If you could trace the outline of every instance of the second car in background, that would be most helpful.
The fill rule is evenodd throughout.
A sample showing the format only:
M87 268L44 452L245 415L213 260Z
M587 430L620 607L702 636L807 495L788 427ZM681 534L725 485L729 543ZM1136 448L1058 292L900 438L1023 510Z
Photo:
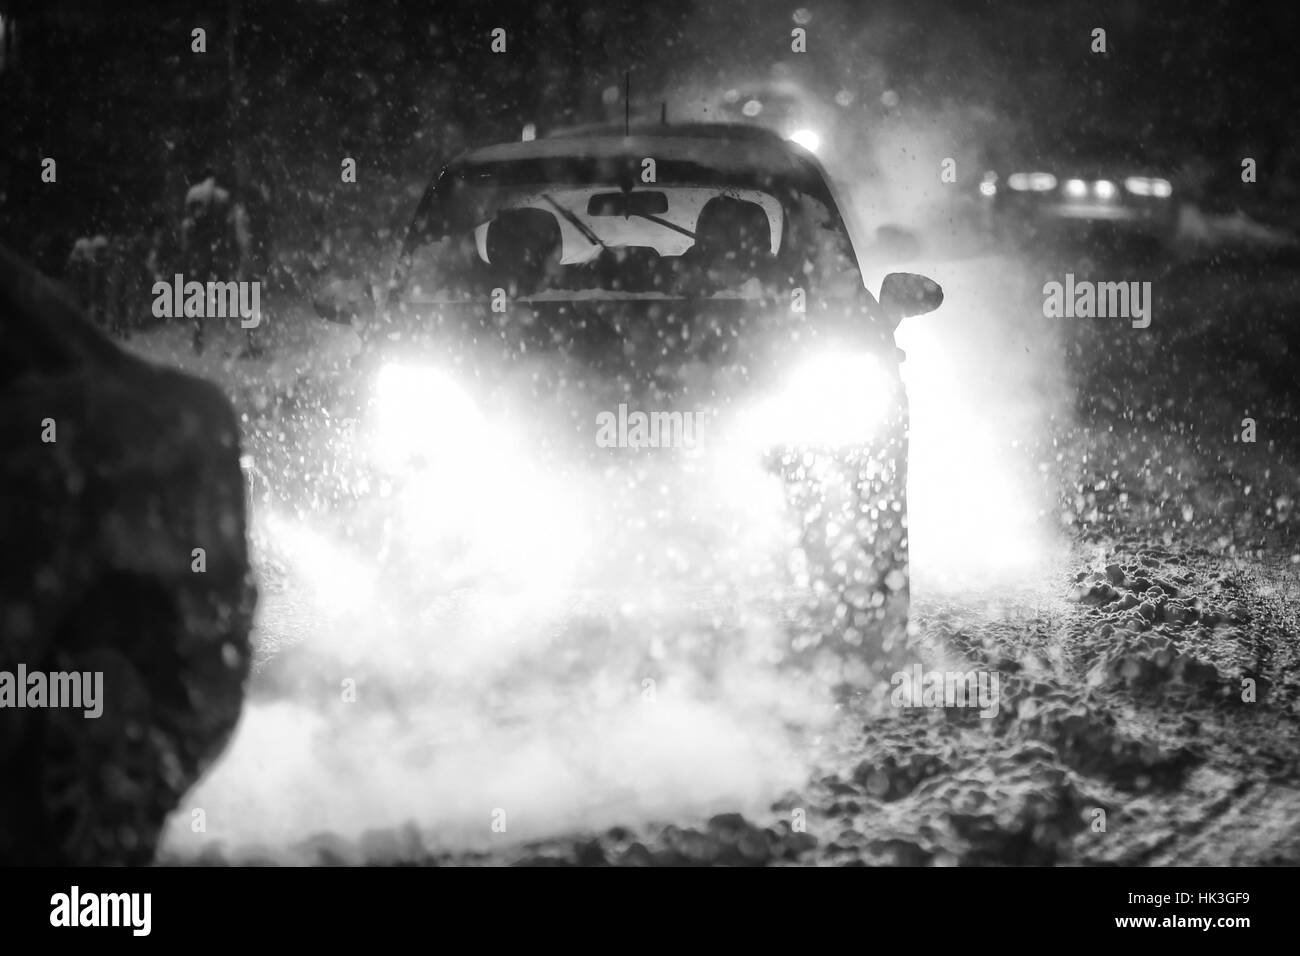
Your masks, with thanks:
M992 228L1002 240L1032 242L1090 237L1100 234L1162 248L1174 242L1178 226L1178 197L1172 173L1156 161L1145 159L1131 150L1104 149L1058 151L1053 155L1031 150L984 173L979 192L990 207Z

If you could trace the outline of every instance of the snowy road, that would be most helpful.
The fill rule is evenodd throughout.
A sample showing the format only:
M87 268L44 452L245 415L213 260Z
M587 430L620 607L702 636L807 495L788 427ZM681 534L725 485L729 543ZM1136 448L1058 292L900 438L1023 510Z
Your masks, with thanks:
M1164 399L1186 375L1178 358L1206 349L1191 318L1219 330L1238 306L1229 295L1207 300L1216 278L1196 271L1169 274L1160 321L1143 340L1126 325L1043 318L1042 287L1054 264L990 257L908 264L945 286L945 306L899 329L913 416L910 494L916 663L928 671L984 671L999 676L998 714L986 720L963 708L908 708L875 694L840 712L750 667L726 671L725 693L692 681L689 670L645 688L626 648L650 646L684 624L678 607L658 605L593 616L571 595L530 595L507 605L459 593L433 602L409 598L309 518L264 505L255 513L264 585L258 630L261 663L240 731L222 762L187 801L205 812L206 831L193 833L190 813L175 814L165 858L194 860L207 852L267 860L506 860L973 863L1295 861L1300 831L1277 822L1297 792L1294 534L1275 505L1244 533L1224 494L1216 519L1174 497L1191 474L1205 488L1232 447L1185 437L1212 424L1231 375L1204 375L1196 402L1172 409ZM1275 499L1295 477L1295 445L1277 442L1265 457L1245 455L1228 469L1239 483L1254 468ZM1264 285L1281 302L1296 302L1293 267L1277 266ZM1296 432L1285 406L1271 419L1288 438ZM1243 703L1243 680L1254 681L1255 701ZM453 650L432 654L430 634Z

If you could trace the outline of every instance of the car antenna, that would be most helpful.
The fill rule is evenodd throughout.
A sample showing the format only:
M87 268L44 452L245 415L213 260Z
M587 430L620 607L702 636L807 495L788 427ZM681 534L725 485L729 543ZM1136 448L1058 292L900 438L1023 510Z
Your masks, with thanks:
M625 168L620 175L620 190L624 196L623 200L624 220L630 219L629 213L627 195L632 192L634 186L631 171ZM625 75L625 138L630 137L630 70L626 70Z

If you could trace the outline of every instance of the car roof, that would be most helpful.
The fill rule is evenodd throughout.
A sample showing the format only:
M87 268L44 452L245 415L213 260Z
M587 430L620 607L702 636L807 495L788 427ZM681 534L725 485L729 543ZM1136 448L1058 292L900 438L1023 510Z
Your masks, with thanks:
M815 171L818 178L825 179L819 168L806 151L769 130L742 124L693 123L661 125L632 125L626 131L622 125L597 125L571 128L543 138L495 145L466 152L453 163L458 166L487 165L520 161L617 158L629 156L654 157L657 162L693 163L719 171L764 175L805 180Z
M780 144L786 141L771 129L751 124L724 122L690 122L673 124L651 123L632 123L626 130L631 133L669 138L727 139L741 142L766 141ZM621 124L599 123L557 129L546 134L545 138L569 138L577 136L623 136L626 128Z

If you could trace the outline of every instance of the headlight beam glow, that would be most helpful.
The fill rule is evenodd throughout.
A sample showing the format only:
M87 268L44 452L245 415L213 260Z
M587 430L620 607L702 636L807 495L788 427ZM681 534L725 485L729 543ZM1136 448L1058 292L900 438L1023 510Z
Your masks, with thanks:
M821 145L821 136L813 130L804 128L797 130L790 134L789 139L810 152L816 153Z
M748 429L752 440L769 448L775 446L846 447L867 442L876 434L889 411L893 396L892 384L881 363L870 353L837 352L817 356L796 367L778 392L758 406Z

